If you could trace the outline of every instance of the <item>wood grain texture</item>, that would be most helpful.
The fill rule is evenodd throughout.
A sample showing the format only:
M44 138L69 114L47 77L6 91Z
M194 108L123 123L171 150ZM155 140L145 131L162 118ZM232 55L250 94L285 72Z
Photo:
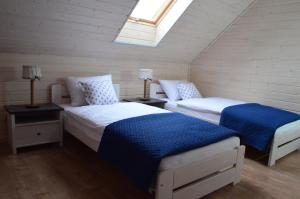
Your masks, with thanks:
M98 159L96 153L70 136L66 136L64 147L50 146L38 147L33 150L27 149L17 156L10 155L8 148L5 144L0 145L0 172L1 180L6 183L0 183L0 194L1 198L21 199L30 198L71 199L91 199L95 198L108 199L154 199L153 195L141 192L132 185L125 176L112 166ZM300 161L300 151L297 151L278 161L277 167L269 168L256 161L250 159L246 159L243 171L241 182L235 186L229 185L203 198L208 199L281 199L300 199L300 171L299 167Z
M70 76L92 76L106 74L112 74L114 83L120 84L121 88L120 97L123 98L139 97L143 96L143 81L138 79L138 68L152 68L154 73L154 80L161 79L187 79L188 77L189 65L177 63L152 61L152 62L135 59L136 60L112 59L82 58L78 57L65 57L59 56L37 55L5 54L0 54L0 140L5 140L7 136L5 121L5 116L3 108L4 105L23 104L30 103L30 81L22 79L22 64L33 64L41 67L43 76L41 81L36 81L36 102L39 103L49 102L50 98L50 85L59 82L63 82L64 78Z
M184 62L188 63L198 55L200 51L204 48L229 24L254 0L194 0L194 1L161 42L157 48L146 47L122 44L118 44L113 42L136 4L138 0L29 0L0 0L0 52L7 53L44 54L66 56L78 56L104 58L133 59L141 58L151 60L157 60L173 62ZM146 34L145 32L137 33L136 35ZM127 28L136 28L132 26Z
M55 0L51 1L45 0L38 1L30 0L2 0L0 4L0 53L0 88L0 140L5 139L6 129L4 122L5 118L2 106L6 104L17 104L28 103L29 82L21 79L21 65L26 64L37 64L42 67L44 77L42 81L36 83L37 103L49 101L49 85L58 81L67 76L84 76L111 73L116 83L120 83L122 87L121 94L125 97L134 97L140 94L141 86L140 82L136 77L138 67L154 68L156 78L187 79L188 63L204 48L233 20L249 5L252 0L232 0L228 1L218 0L195 0L161 42L157 48L134 46L112 43L135 5L137 0ZM127 28L135 29L134 25ZM209 12L212 8L215 12Z
M136 77L138 68L153 68L155 72L155 78L187 79L188 64L229 24L254 0L195 0L161 42L157 48L153 48L120 44L113 42L131 11L136 4L137 0L44 0L37 1L33 0L1 0L0 5L0 63L0 140L5 139L6 132L5 119L2 106L6 104L17 104L28 103L29 97L29 83L21 78L21 65L26 64L36 64L42 67L44 76L42 82L36 82L37 103L49 101L49 85L58 81L67 76L84 76L111 73L115 82L122 84L121 97L133 97L140 95L141 87L140 81ZM126 28L137 29L134 25ZM149 30L144 30L143 34Z
M286 1L274 0L258 0L250 10L246 13L235 23L216 41L207 49L200 54L193 62L191 68L191 80L195 82L205 96L219 96L242 100L258 102L300 113L300 59L299 55L300 47L300 0L290 0Z

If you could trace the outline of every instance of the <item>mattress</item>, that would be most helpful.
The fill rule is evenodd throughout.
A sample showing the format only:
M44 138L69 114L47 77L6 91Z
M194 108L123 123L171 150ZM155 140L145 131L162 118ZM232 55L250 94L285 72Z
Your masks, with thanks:
M213 123L218 125L220 120L220 115L221 114L212 112L204 111L205 112L195 110L188 108L182 107L184 106L179 106L177 103L181 102L179 101L171 101L166 98L161 99L168 102L165 105L165 109L169 110L173 112L177 112L200 119Z
M222 111L226 108L230 106L232 106L246 103L246 102L235 100L223 98L215 97L209 97L205 98L193 98L185 100L178 101L177 104L178 106L205 113L210 113L221 114Z
M80 107L72 107L68 105L61 105L65 108L64 115L64 129L95 151L97 151L106 126L112 123L123 119L150 114L165 113L170 112L167 110L132 102L127 103L119 103L111 105L84 106ZM160 171L178 167L189 164L193 162L208 158L213 155L238 147L240 144L239 138L233 137L201 148L188 151L180 154L167 157L162 160L159 169Z
M79 139L84 143L95 151L97 151L103 134L106 126L112 123L120 120L144 115L161 113L165 113L170 112L166 110L137 103L131 102L127 103L119 103L111 105L93 105L77 107L74 107L66 105L61 105L64 109L64 122L65 126L69 132ZM78 132L73 128L80 129L80 132Z

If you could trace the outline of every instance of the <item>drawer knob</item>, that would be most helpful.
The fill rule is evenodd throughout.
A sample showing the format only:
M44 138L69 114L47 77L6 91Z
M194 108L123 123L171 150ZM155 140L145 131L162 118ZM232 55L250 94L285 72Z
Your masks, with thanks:
M40 136L42 134L39 132L38 131L37 136Z

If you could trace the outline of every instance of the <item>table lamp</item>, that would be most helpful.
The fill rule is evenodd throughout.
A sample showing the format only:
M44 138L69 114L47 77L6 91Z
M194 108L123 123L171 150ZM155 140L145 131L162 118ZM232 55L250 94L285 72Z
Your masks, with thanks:
M148 99L146 91L147 89L147 80L152 80L152 73L153 73L152 69L139 69L139 79L144 80L144 97L142 98L140 98L140 100L147 101L149 100L149 97Z
M25 79L30 79L31 81L31 101L30 105L27 105L27 108L38 108L39 106L35 104L34 97L34 86L35 80L40 80L41 76L42 78L41 70L40 68L36 66L32 66L24 65L23 68L23 74L22 78Z

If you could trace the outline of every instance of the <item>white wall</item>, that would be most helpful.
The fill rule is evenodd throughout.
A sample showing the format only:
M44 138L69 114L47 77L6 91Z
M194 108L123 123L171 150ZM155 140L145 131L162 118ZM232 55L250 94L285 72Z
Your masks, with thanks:
M187 64L164 62L150 62L139 60L102 59L91 58L69 57L58 56L40 55L3 54L0 54L0 141L6 140L7 135L5 121L5 116L3 106L10 104L24 104L29 103L30 97L30 82L22 79L22 64L35 64L42 68L43 77L41 81L36 83L36 98L38 103L42 103L49 102L50 90L49 88L52 83L61 82L66 76L84 76L105 74L109 73L113 75L113 82L121 84L121 98L128 97L143 96L143 82L137 78L139 68L152 68L154 72L154 80L161 79L187 79L189 68Z
M208 49L204 51L193 61L191 69L191 80L195 82L205 96L220 96L237 99L259 102L297 112L300 113L300 0L258 0L254 6L232 26L212 45Z

